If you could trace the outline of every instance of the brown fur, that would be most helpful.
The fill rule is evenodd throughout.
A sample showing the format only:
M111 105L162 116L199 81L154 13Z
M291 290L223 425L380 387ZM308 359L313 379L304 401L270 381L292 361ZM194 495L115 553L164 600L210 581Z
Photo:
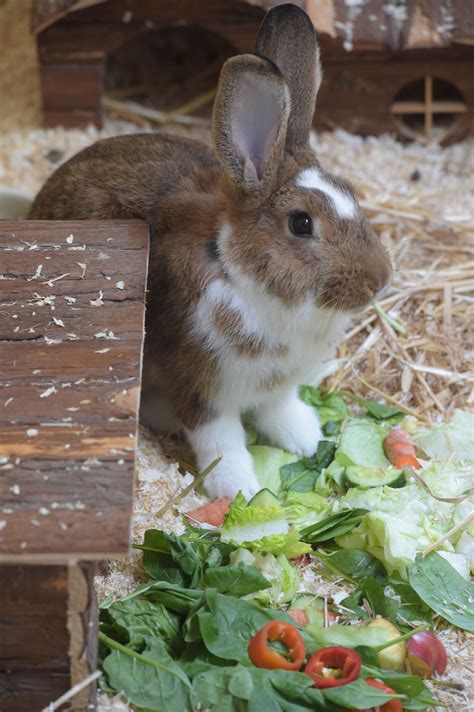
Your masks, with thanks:
M225 337L229 344L233 346L238 354L250 357L257 357L261 355L265 352L265 344L263 339L257 335L245 333L242 317L237 311L221 306L215 306L212 312L212 321L218 333Z
M101 141L81 152L56 171L37 196L29 218L42 220L140 218L150 223L151 239L146 322L144 369L150 387L157 388L171 399L177 415L190 430L216 417L214 397L220 387L217 354L195 336L191 326L199 300L213 279L229 280L229 265L235 265L287 305L296 305L311 296L316 305L345 310L361 309L390 278L391 269L388 258L364 217L347 221L336 216L326 194L297 187L294 180L302 169L317 166L316 157L308 147L309 129L315 101L318 65L316 40L310 22L291 6L285 12L275 7L260 34L258 50L268 54L270 59L247 54L227 61L222 70L213 116L213 151L200 142L170 136L149 134L120 137ZM229 340L238 354L254 358L265 352L264 339L244 333L239 313L217 308L212 315L215 328ZM312 216L317 234L311 239L292 236L288 227L288 212L302 209ZM224 255L219 252L218 233L224 217L233 231ZM246 143L245 132L256 129L266 137L265 147L254 150L254 141ZM283 375L275 371L259 388L270 390L284 383ZM287 12L296 23L290 33L281 23ZM247 113L256 112L255 99L261 100L264 111L248 121ZM351 193L350 185L328 175L324 177ZM295 63L295 47L302 48ZM290 111L290 94L296 110ZM280 36L282 49L274 45Z

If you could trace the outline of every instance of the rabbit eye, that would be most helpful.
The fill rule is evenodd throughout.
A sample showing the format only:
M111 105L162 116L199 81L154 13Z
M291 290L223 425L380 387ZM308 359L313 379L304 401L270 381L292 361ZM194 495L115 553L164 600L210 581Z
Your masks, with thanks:
M295 236L302 237L312 237L313 225L311 217L308 213L301 211L294 211L289 217L289 226L290 230Z

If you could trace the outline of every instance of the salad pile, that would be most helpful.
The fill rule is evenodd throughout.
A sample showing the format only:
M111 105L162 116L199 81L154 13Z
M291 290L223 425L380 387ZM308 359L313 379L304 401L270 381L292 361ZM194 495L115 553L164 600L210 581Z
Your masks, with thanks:
M121 693L139 709L178 712L205 710L220 712L380 709L384 712L429 708L437 703L424 679L444 674L447 664L446 651L436 635L436 627L447 623L474 632L474 585L469 581L474 562L474 523L472 443L474 416L458 409L450 422L425 431L396 408L365 400L341 391L328 394L311 387L302 387L301 398L318 409L325 436L312 458L302 458L258 442L249 434L249 447L262 490L249 502L239 493L233 502L224 499L187 513L185 532L180 536L153 529L147 531L141 545L143 568L149 580L124 599L102 603L99 656L103 674L99 682L104 690ZM326 577L345 581L346 594L321 598L305 589L305 571L314 567ZM359 414L349 412L355 400Z

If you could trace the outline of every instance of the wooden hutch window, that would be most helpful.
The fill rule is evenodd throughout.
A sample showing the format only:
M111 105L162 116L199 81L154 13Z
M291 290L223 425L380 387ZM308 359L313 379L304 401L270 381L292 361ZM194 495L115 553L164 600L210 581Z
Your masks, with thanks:
M452 133L462 115L467 109L463 95L455 85L445 80L428 75L423 78L411 82L398 91L390 108L391 113L398 128L403 135L412 139L423 136L427 142L433 137L433 129L438 129L436 137L439 142L443 141L448 135Z

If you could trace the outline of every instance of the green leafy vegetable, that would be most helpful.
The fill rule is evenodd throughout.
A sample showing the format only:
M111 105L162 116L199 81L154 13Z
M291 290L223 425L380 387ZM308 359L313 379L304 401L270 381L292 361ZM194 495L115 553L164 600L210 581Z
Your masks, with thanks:
M420 448L430 457L439 460L442 464L447 460L458 462L465 460L472 461L474 452L474 414L460 409L456 409L450 422L445 423L415 435L413 439L416 445Z
M324 696L331 701L347 709L359 709L364 710L381 706L390 700L401 696L399 695L388 695L382 691L368 685L361 678L351 683L338 687L329 688L324 691Z
M101 621L106 623L109 631L116 627L114 632L119 634L119 641L121 630L126 631L128 639L128 646L134 650L141 650L147 645L152 645L156 639L161 639L168 645L172 645L176 640L179 630L179 622L177 617L171 613L160 603L155 603L139 598L117 601L105 609L101 610Z
M307 626L305 630L311 635L319 647L338 646L353 648L364 645L369 646L375 646L382 645L390 640L390 636L387 631L381 628L369 628L366 626L349 626L336 624L326 627L311 625Z
M376 579L382 579L387 575L381 562L368 552L358 549L340 549L322 558L344 574L354 579L364 578L370 576Z
M173 611L182 614L187 614L203 598L203 590L186 588L163 581L152 581L138 587L134 592L122 600L127 601L143 595L149 601L162 604Z
M390 467L390 463L385 455L383 447L383 441L387 431L375 422L356 418L351 418L346 422L345 427L341 435L337 451L336 459L339 464L346 466L359 466L371 468L381 468L385 469Z
M342 397L341 392L336 391L331 393L326 393L320 389L317 389L311 386L302 386L300 389L300 398L307 404L317 408L320 421L323 426L329 421L337 423L341 422L349 415L349 411Z
M280 470L283 466L288 465L298 460L298 456L275 447L263 445L255 445L247 448L252 456L255 474L261 489L266 488L277 495L281 487Z
M371 416L377 420L383 420L390 419L394 422L394 417L400 419L404 417L405 413L397 407L394 407L379 403L375 401L366 400L348 391L341 391L343 395L366 409Z
M99 639L113 651L104 659L103 667L111 687L116 690L122 691L130 701L140 707L161 712L183 712L192 711L190 700L191 685L186 675L180 666L168 654L163 643L158 640L140 654L99 632Z
M219 658L248 664L247 646L250 640L266 623L273 619L285 620L294 624L293 620L281 611L260 608L252 602L223 595L208 589L205 594L205 606L197 611L195 615L198 621L201 636L208 651ZM312 640L307 635L306 639L311 648Z
M246 597L250 600L255 600L264 605L270 605L277 606L290 601L295 594L300 582L300 575L298 569L289 563L287 557L281 554L276 557L270 553L251 552L246 549L240 549L230 555L232 565L244 562L251 566L256 567L264 579L269 583L269 587L261 589Z
M296 557L311 550L309 546L300 541L299 533L295 530L291 530L285 515L285 509L277 504L271 504L267 506L249 506L240 492L232 503L221 530L221 540L258 551L272 553L276 555L283 553L289 558Z
M444 558L433 552L424 558L418 556L414 567L409 574L409 582L420 598L433 610L452 624L470 632L474 632L474 584L466 581Z
M338 536L345 534L358 526L367 514L367 509L355 509L342 511L332 515L313 525L301 530L300 534L303 541L313 544L316 544L328 541Z
M313 457L300 460L291 464L284 465L280 471L282 490L285 491L292 490L298 492L309 492L313 490L316 482L324 468L328 467L334 458L336 446L334 442L322 440L318 444L317 451Z
M271 582L266 579L255 566L241 562L235 565L220 566L207 569L204 575L204 584L210 588L214 588L221 593L237 596L242 596L271 587Z

